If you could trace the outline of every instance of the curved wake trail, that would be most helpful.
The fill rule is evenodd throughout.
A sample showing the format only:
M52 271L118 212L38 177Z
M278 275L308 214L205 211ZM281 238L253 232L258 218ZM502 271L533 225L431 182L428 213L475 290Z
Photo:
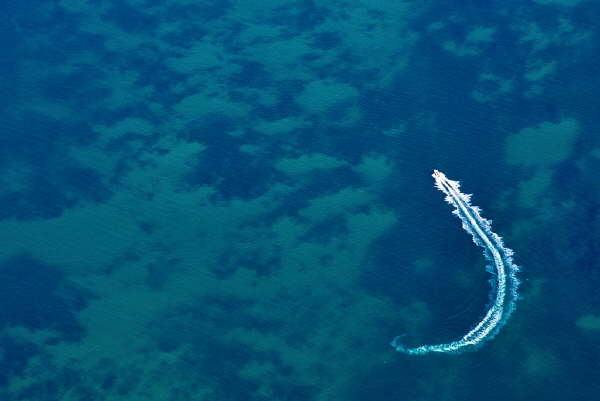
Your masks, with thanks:
M458 340L447 343L431 345L424 345L412 348L406 347L400 343L400 337L396 337L391 344L397 351L416 355L434 352L459 352L469 348L473 348L494 337L505 323L515 308L515 303L518 296L518 290L519 281L515 274L520 270L512 261L513 251L504 246L502 239L498 235L491 231L491 222L480 215L480 209L476 206L472 206L470 202L471 195L461 193L459 182L450 180L440 171L434 170L432 175L435 180L435 186L446 194L445 200L455 207L454 213L461 219L463 229L471 234L476 245L484 248L484 256L493 264L485 268L495 276L491 281L492 285L491 302L489 308L482 319L468 332Z

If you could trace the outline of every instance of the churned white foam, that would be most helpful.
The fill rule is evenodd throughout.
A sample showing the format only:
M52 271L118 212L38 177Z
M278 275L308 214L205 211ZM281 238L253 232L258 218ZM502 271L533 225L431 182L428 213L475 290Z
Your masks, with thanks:
M459 182L450 180L440 171L434 170L432 175L435 180L435 186L446 195L445 200L456 209L452 212L461 219L463 228L471 234L476 245L484 248L484 256L493 264L486 269L494 275L490 306L480 321L460 339L447 343L431 345L423 345L415 347L406 347L400 341L400 337L396 337L391 344L397 351L416 355L434 352L458 352L475 347L492 338L506 322L515 307L519 282L516 275L520 268L512 260L513 251L504 246L502 239L498 235L491 231L491 222L480 215L480 209L470 203L471 195L461 193Z

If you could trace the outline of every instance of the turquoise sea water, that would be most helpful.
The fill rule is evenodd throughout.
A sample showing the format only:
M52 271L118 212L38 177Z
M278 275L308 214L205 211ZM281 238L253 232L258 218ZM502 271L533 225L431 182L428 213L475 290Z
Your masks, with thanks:
M439 1L145 0L6 0L0 8L0 400L146 400L293 401L596 400L600 391L600 261L598 93L600 88L598 4L590 0L474 1L456 3ZM494 339L475 351L454 355L406 356L388 345L399 334L409 346L458 340L484 313L490 290L483 257L433 185L432 168L459 180L514 253L523 283L516 312Z

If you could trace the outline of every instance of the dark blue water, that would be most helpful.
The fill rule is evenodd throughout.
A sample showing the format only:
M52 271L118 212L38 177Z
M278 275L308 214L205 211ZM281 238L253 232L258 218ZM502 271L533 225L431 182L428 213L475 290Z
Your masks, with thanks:
M600 260L598 94L600 82L598 21L600 6L589 0L422 2L111 0L9 1L0 4L0 399L5 400L458 400L596 400L600 385L596 370L600 362ZM409 345L444 343L460 338L484 313L490 290L484 259L432 183L434 167L460 182L516 255L522 284L516 312L498 335L476 351L452 355L406 356L388 345L400 333Z

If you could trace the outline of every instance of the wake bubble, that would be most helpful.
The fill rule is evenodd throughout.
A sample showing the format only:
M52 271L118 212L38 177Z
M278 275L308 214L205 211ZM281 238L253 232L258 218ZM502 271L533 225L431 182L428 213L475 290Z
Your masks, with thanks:
M519 270L518 266L514 264L512 259L513 251L504 246L502 239L491 230L491 221L487 220L480 215L480 209L476 206L472 206L470 202L471 195L461 193L459 182L450 180L440 171L434 170L432 175L435 180L435 186L446 195L445 200L454 207L453 213L461 219L463 229L472 235L474 243L484 249L484 257L493 263L485 269L493 274L490 306L482 319L468 332L460 339L447 343L414 347L405 347L400 340L402 336L394 338L391 344L397 351L415 355L420 355L433 352L450 353L473 349L496 335L515 309L515 304L518 297L518 291L519 281L516 275Z

